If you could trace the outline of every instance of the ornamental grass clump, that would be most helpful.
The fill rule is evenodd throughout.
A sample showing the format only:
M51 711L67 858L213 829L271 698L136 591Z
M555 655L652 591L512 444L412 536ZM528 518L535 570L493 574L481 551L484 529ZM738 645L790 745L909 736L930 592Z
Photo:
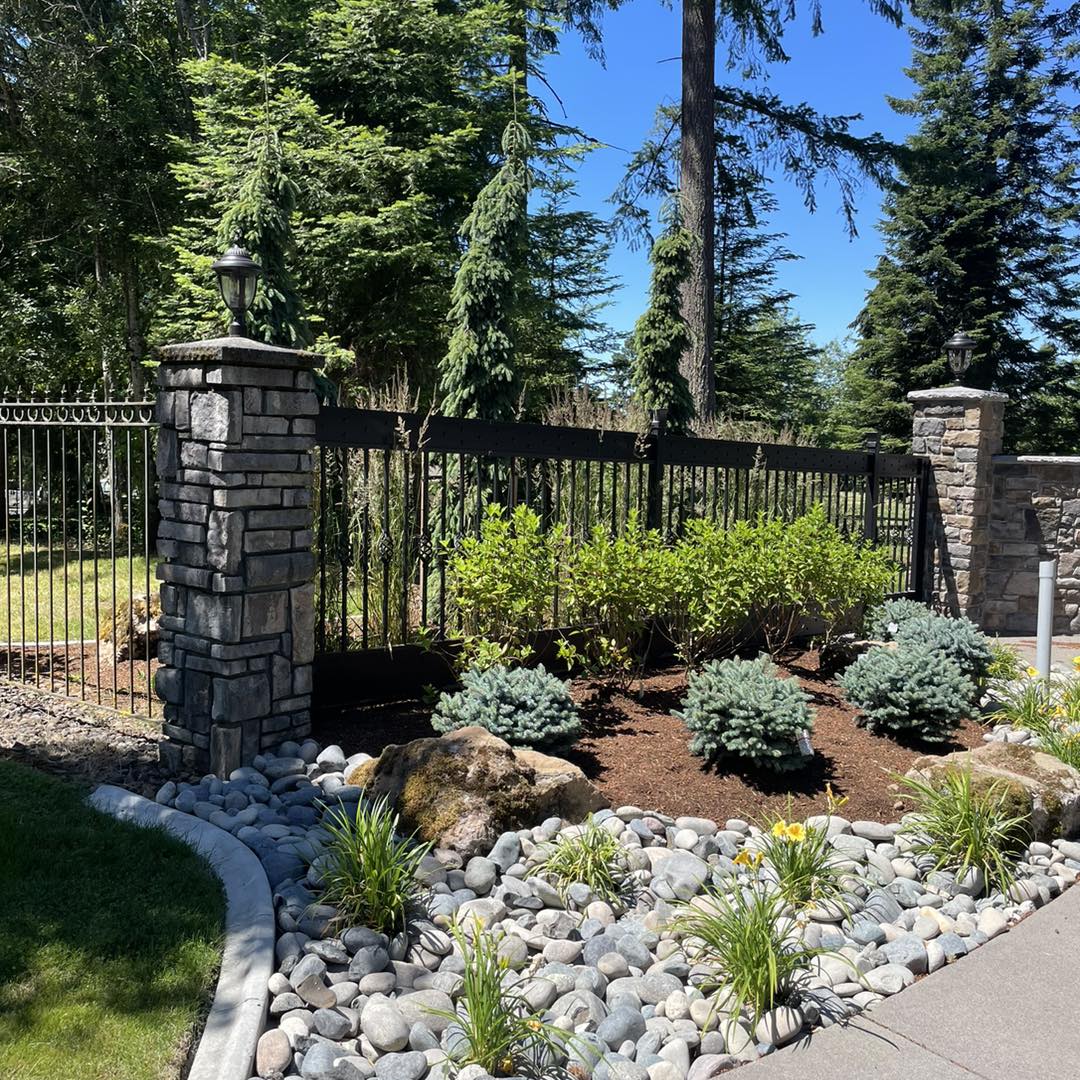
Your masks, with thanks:
M968 619L934 615L927 619L909 620L896 631L895 639L900 646L919 645L933 649L954 662L973 683L973 691L986 677L994 658L989 639Z
M629 882L629 873L626 852L618 838L596 823L591 814L578 833L569 835L560 833L549 843L542 846L538 854L542 860L530 870L530 874L544 874L564 897L570 885L580 882L588 886L596 897L613 905L621 905Z
M531 1080L552 1080L569 1077L562 1065L574 1036L545 1021L529 1005L519 987L504 985L509 963L498 954L499 937L486 931L476 924L470 941L459 925L452 929L458 950L465 961L456 1012L431 1011L449 1021L446 1043L450 1076L469 1066L479 1066L485 1074L494 1077L525 1077Z
M731 1018L747 1011L754 1025L772 1008L794 1001L815 958L825 954L826 950L808 946L788 912L787 899L758 882L726 893L710 886L705 893L679 908L670 928L683 938L684 949L692 963L703 963L715 969Z
M758 847L764 874L790 904L796 907L831 907L844 911L845 880L851 875L844 867L845 861L829 841L825 830L777 817L767 823Z
M321 872L324 889L322 901L338 908L341 923L358 925L389 934L405 929L411 914L419 905L421 887L416 875L431 846L399 835L399 817L391 808L387 796L370 803L362 798L352 819L340 806L324 814L322 827L330 836L324 848L326 863Z
M909 623L925 621L934 617L934 613L924 604L913 600L900 598L886 601L867 610L864 616L864 633L867 638L879 641L888 641L893 640L899 629Z
M462 676L463 689L458 693L442 693L431 721L436 731L445 733L465 727L477 725L515 746L535 747L564 744L572 741L580 732L581 721L570 695L567 683L546 672L543 665L533 669L496 666L483 670L471 669Z
M708 662L701 670L689 676L688 693L681 712L675 712L692 734L689 746L691 753L712 762L733 759L752 766L782 771L804 767L810 758L800 747L799 738L813 729L813 718L808 699L795 678L777 678L775 667L765 655L755 660L734 659Z
M970 770L948 769L929 779L908 776L896 778L915 799L913 851L916 855L927 855L934 859L936 869L951 871L961 876L973 869L978 871L1005 893L1014 880L1013 865L1030 839L1030 820L1028 812L1018 812L1015 791L1008 781L1001 779L982 785L975 784Z
M930 645L908 644L893 648L874 648L860 656L844 673L839 681L849 701L862 711L861 721L870 731L929 743L946 742L964 717L969 714L975 691L974 685L955 663Z

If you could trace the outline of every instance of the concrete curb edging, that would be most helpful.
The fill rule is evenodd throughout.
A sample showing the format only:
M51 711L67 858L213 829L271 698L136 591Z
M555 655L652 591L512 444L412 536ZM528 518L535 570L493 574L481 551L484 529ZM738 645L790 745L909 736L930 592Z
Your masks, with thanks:
M248 1080L253 1074L256 1045L265 1027L269 978L274 971L275 923L272 895L262 865L252 851L226 831L203 820L153 802L124 789L102 784L88 797L91 806L114 817L144 826L163 828L204 857L223 884L226 900L225 939L221 968L214 998L187 1080Z

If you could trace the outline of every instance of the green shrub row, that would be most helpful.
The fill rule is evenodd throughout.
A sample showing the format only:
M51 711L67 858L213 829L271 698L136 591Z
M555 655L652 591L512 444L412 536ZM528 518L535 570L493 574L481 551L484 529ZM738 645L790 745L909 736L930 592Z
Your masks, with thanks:
M467 640L461 663L466 666L526 659L532 634L552 624L556 595L559 602L559 623L588 630L563 646L566 658L595 673L626 673L632 669L647 626L667 634L684 663L695 664L754 640L762 640L772 655L784 648L805 620L819 620L826 637L862 605L880 604L895 569L886 552L868 543L844 537L819 505L791 522L762 517L727 527L704 519L687 521L678 541L666 545L657 531L644 529L633 515L617 538L598 526L583 543L573 543L561 527L544 530L536 513L520 505L508 517L500 507L490 506L478 536L468 539L447 557L448 579Z

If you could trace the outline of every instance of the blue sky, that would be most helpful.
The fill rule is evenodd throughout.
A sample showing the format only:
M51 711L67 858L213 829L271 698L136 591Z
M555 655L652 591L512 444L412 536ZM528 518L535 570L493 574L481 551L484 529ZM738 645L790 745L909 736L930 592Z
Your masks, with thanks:
M606 69L587 57L578 40L566 37L562 53L545 64L550 83L562 99L566 120L607 145L588 156L578 173L581 204L609 219L612 208L607 201L622 175L630 152L639 146L651 128L657 104L678 100L680 36L678 6L669 10L656 0L633 0L605 19ZM899 142L912 128L911 118L896 116L886 103L885 95L906 96L911 88L903 70L911 58L908 33L871 14L860 0L825 0L825 34L813 38L806 17L791 26L785 43L792 62L774 67L769 83L783 99L807 102L823 113L863 114L854 129L863 135L875 131ZM835 189L821 189L816 214L808 214L797 191L779 179L773 188L781 203L771 227L789 233L788 245L802 260L780 267L780 283L797 296L794 307L801 318L816 325L815 338L821 344L846 335L847 326L860 308L868 283L866 274L882 248L877 229L881 192L867 184L859 194L858 238L848 241ZM644 306L648 282L647 253L618 244L610 267L623 284L607 314L608 321L619 330L629 330Z

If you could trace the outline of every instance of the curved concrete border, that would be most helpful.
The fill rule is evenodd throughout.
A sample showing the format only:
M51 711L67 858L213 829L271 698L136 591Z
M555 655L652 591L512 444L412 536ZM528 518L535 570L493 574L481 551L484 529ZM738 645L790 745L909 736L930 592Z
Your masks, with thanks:
M265 1026L269 976L274 972L275 922L272 897L267 879L257 856L231 834L200 819L152 802L125 789L102 784L89 796L90 805L114 817L144 826L161 828L176 836L205 858L224 886L226 900L225 941L221 969L212 1005L187 1080L248 1080L253 1074L256 1046Z

